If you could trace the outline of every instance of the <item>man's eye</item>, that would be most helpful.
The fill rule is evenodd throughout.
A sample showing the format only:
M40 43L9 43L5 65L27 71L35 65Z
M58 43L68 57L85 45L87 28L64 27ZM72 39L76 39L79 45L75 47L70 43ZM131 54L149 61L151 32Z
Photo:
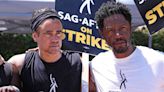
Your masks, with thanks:
M47 36L52 36L53 34L49 32L43 33Z
M121 31L126 32L127 30L127 28L126 27L122 27L121 30Z
M57 31L56 34L61 34L63 32L61 31Z
M59 36L64 32L60 31L58 31L57 30L56 35L60 35Z
M105 30L104 33L106 35L110 35L112 32L112 30Z
M51 33L47 32L48 33L44 33L47 35L51 35Z

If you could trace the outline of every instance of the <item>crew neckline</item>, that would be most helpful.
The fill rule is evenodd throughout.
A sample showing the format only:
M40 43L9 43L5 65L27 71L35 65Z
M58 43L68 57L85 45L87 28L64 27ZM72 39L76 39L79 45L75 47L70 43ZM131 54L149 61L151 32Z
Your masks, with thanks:
M121 63L119 64L123 63L127 63L132 61L130 59L135 56L135 55L138 51L138 47L136 45L136 49L128 56L123 58L116 58L113 52L112 52L114 57L115 63L119 63L117 64Z

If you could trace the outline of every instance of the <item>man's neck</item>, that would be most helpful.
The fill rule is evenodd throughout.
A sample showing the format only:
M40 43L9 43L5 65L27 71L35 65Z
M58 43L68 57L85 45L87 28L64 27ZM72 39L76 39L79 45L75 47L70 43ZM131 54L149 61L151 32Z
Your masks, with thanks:
M136 48L135 46L131 45L126 52L122 53L116 53L114 52L115 57L118 58L123 58L127 57L133 53Z
M44 62L51 63L58 61L61 57L62 53L60 51L56 53L52 54L51 53L47 53L43 52L45 53L39 51L39 55L42 60L44 60Z

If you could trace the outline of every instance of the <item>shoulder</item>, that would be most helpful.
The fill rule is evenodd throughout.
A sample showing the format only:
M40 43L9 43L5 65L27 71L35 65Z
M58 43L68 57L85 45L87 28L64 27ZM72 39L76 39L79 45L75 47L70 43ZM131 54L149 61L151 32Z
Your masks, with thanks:
M150 48L142 46L137 46L138 50L142 51L141 52L144 56L148 56L150 58L163 59L164 59L163 56L164 58L164 53L160 51L152 49L153 48Z
M97 55L92 59L91 64L94 63L99 63L99 61L105 60L109 60L113 57L113 53L110 49L109 51L103 52L102 52ZM100 63L102 63L101 61Z
M78 56L78 59L80 57L79 53L71 51L69 51L65 50L67 51L62 51L63 54L67 56L74 56L72 57L77 56Z
M82 63L81 64L81 59L79 53L70 51L64 51L62 52L63 54L69 62L70 63L73 65L77 64L81 65Z
M64 51L62 52L64 56L65 55L67 59L72 60L80 60L80 56L79 53L70 51Z
M17 67L20 72L21 70L21 69L24 63L25 55L26 54L17 54L19 55L15 55L11 57L8 61L10 63L11 63Z
M10 63L14 64L24 61L25 55L26 54L17 54L19 55L15 55L11 57L8 61Z
M144 57L148 62L148 63L152 65L152 64L157 65L161 65L159 66L164 65L164 53L160 51L152 49L153 48L150 48L142 46L137 46L137 47L141 52Z
M98 55L94 57L90 63L90 67L92 68L99 69L97 67L101 68L105 66L112 65L113 62L114 64L113 60L114 56L112 51L110 50L111 51L102 52L98 54Z

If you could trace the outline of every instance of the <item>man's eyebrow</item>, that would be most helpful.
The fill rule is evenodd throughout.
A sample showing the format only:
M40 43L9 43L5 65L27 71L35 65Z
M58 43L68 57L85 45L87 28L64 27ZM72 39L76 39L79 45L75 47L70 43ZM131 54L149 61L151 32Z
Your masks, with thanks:
M106 26L105 29L111 29L113 27L109 26Z
M52 30L48 30L45 32L54 32Z
M56 30L56 32L63 32L63 31L59 29L60 30Z

